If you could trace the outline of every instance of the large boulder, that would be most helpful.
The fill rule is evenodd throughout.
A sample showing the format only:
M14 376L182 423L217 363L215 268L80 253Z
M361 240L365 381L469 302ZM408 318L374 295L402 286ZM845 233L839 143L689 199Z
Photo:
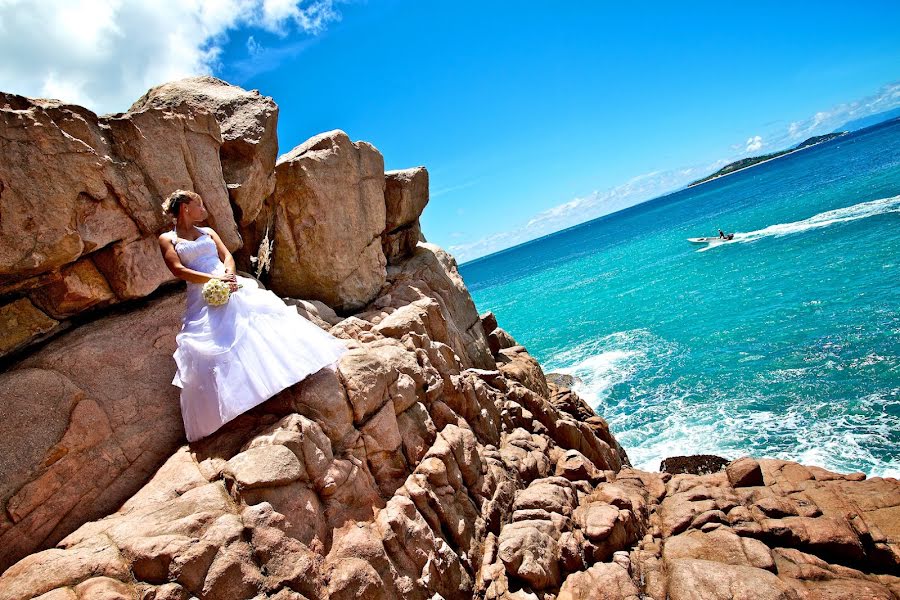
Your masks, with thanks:
M800 600L798 596L783 582L771 572L761 569L745 566L735 566L706 560L680 559L669 562L669 599L674 600L695 600L701 598L711 600L730 600L736 598L751 600Z
M750 457L743 457L728 464L726 468L726 472L731 485L736 488L740 487L759 486L764 485L763 475L758 462Z
M429 179L427 170L424 166L407 169L389 171L385 172L386 185L385 189L386 211L386 232L392 232L404 226L411 226L418 220L429 200Z
M131 240L140 237L139 224L147 226L148 233L162 225L162 215L153 216L154 206L149 190L127 177L127 169L116 159L110 133L95 114L85 109L52 101L33 100L12 94L0 93L0 137L2 152L0 167L0 210L4 217L0 223L0 282L10 282L45 272L73 261L83 254L120 240Z
M222 138L222 144L219 150L223 175L232 201L240 211L239 224L243 227L256 219L265 200L275 189L274 169L278 150L277 131L278 108L271 97L263 96L257 90L249 91L210 76L199 76L167 83L153 88L133 104L129 112L157 109L171 111L187 107L191 110L213 114L218 122Z
M612 563L598 563L585 571L574 573L565 580L561 587L558 600L639 600L642 596L626 570L618 564Z
M385 172L386 225L382 238L383 249L389 263L395 263L412 255L421 236L419 218L429 200L429 176L424 166L409 169L389 171Z
M341 311L357 310L373 299L385 282L386 262L381 243L381 234L385 230L384 161L377 149L366 141L352 142L344 131L334 130L313 137L280 158L276 167L274 254L270 275L270 287L280 295L317 299Z
M222 142L219 125L214 115L184 106L170 109L146 108L101 120L111 129L116 158L138 166L139 172L134 174L147 188L149 194L144 203L150 213L138 215L145 220L142 230L154 234L159 231L161 221L165 229L171 228L171 223L158 208L167 195L176 189L192 189L203 197L205 206L209 214L208 222L217 232L228 249L233 251L242 246L223 177L219 155ZM130 189L128 194L119 202L131 203Z
M51 546L82 523L110 513L139 488L184 439L177 388L171 385L176 334L180 328L183 294L174 293L150 302L147 306L125 314L103 318L67 332L0 375L0 397L4 398L0 414L0 502L6 508L0 521L0 570L33 551Z
M216 115L186 104L151 106L151 101L127 113L100 117L86 109L52 100L35 100L0 92L0 244L0 310L8 315L30 313L28 329L0 345L0 356L39 342L51 329L63 330L46 319L60 320L126 300L144 297L174 278L164 264L155 239L159 232L172 226L160 209L163 199L176 188L192 189L203 196L212 225L230 250L235 251L241 244L219 158L223 143Z

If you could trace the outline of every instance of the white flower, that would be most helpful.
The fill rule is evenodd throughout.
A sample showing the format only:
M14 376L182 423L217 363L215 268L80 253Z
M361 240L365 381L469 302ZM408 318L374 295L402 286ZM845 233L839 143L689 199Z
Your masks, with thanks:
M202 289L202 295L208 304L214 306L219 306L227 303L231 293L229 285L225 282L219 279L211 279L205 283Z

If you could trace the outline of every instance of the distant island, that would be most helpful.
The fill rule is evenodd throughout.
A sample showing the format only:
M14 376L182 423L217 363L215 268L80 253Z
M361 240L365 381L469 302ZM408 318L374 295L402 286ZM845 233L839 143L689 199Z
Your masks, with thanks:
M846 131L842 131L816 136L810 137L796 146L785 150L769 154L754 157L750 157L733 162L727 165L718 171L708 176L690 183L687 187L691 187L744 169L766 161L774 159L812 146L849 133Z

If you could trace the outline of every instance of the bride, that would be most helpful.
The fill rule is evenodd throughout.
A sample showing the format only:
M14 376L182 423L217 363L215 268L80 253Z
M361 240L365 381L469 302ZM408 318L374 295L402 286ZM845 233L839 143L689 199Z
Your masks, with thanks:
M185 309L174 355L177 371L172 383L181 388L180 404L188 441L195 441L212 433L229 421L284 389L327 366L333 368L339 358L347 349L343 342L327 333L301 316L272 292L259 288L255 280L235 275L235 260L213 229L195 225L208 217L202 198L194 192L177 190L163 202L163 211L175 220L175 228L159 236L160 249L168 268L175 276L188 282ZM220 279L228 285L232 293L229 300L221 306L208 305L202 294L203 284L212 279Z

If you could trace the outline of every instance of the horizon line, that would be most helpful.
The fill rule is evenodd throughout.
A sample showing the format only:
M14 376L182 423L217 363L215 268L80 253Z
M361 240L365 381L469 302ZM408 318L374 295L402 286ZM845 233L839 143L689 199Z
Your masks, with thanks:
M788 153L712 179L707 180L695 185L687 184L631 205L596 217L543 235L466 261L458 264L460 268L471 264L497 256L569 231L624 212L690 189L697 188L703 185L715 182L729 175L736 175L753 167L773 162L779 158L789 157L793 152ZM844 132L848 136L853 136L874 128L900 122L900 115L859 129ZM816 146L823 146L839 138L833 138L805 149L812 149ZM800 141L797 145L804 143Z

